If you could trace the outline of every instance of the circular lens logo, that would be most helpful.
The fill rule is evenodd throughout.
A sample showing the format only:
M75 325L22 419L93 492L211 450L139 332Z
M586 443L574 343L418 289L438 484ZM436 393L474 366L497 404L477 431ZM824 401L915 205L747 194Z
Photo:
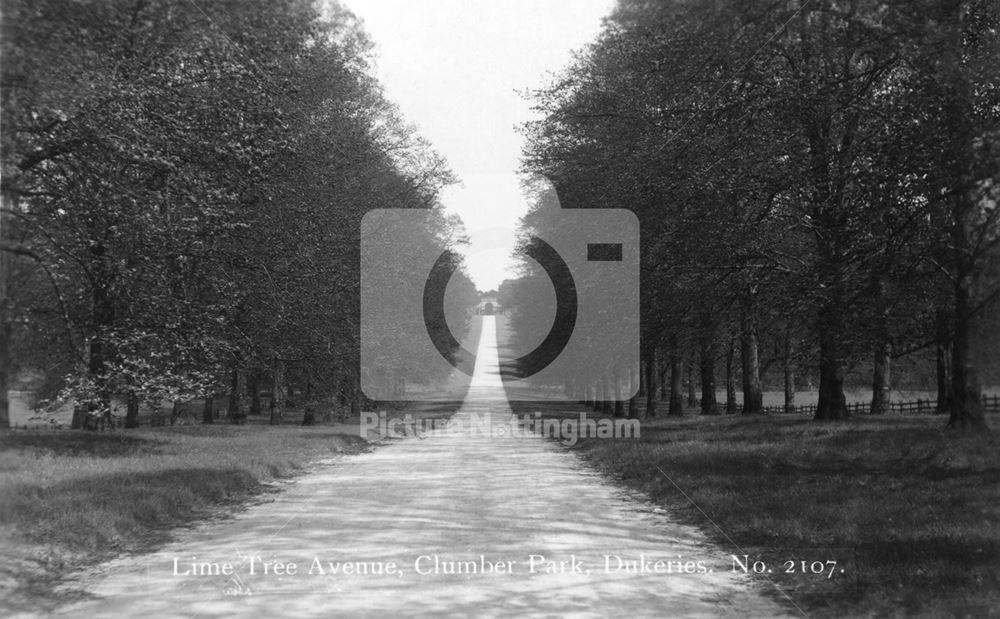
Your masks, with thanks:
M576 285L569 267L555 249L542 239L532 236L523 253L537 262L547 274L553 285L556 295L556 314L552 327L544 340L533 350L524 356L511 360L500 360L501 375L517 379L526 378L542 370L558 358L570 340L576 323L578 304ZM437 351L455 367L471 377L475 366L475 355L463 348L447 326L445 314L445 293L448 282L459 265L455 252L445 251L436 259L425 284L423 294L423 316L428 335Z

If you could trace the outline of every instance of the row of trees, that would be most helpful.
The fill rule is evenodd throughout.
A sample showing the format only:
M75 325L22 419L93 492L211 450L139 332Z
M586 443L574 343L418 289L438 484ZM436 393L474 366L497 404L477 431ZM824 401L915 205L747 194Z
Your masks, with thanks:
M796 370L816 372L820 384L816 419L846 418L845 367L863 358L872 366L873 412L885 411L891 359L936 349L940 405L954 427L985 427L980 394L980 366L996 358L1000 245L1000 6L988 0L800 0L732 2L620 0L599 37L548 88L532 93L543 120L527 124L524 168L553 180L564 206L575 208L630 208L641 220L643 387L655 394L661 370L670 372L671 413L680 413L684 361L697 355L704 412L716 412L716 366L724 361L730 394L741 375L745 413L761 410L760 348L779 351L789 400ZM528 213L524 228L544 236L545 218ZM655 414L656 398L647 398L647 414Z
M113 394L128 399L127 427L136 425L139 407L230 392L230 417L242 419L241 395L249 388L255 407L263 387L273 391L271 423L279 423L289 385L311 396L334 396L358 406L358 233L363 213L377 207L427 208L435 206L438 190L452 179L444 163L400 119L372 77L368 59L370 45L351 14L332 2L319 7L305 0L215 0L211 2L124 0L9 0L3 6L2 276L0 283L0 425L7 426L7 389L14 377L44 376L51 392L72 398L94 413L107 413Z

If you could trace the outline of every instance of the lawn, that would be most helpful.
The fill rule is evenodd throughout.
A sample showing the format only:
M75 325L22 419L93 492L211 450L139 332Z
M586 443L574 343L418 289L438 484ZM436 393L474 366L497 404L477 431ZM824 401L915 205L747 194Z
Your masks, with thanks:
M763 562L772 573L758 576L792 611L797 606L810 616L1000 616L1000 441L994 436L977 437L945 430L942 416L858 418L847 422L823 423L793 416L691 416L643 421L639 439L583 439L572 449L611 478L645 493L679 519L702 527L725 552ZM513 403L518 414L542 412L543 416L576 416L585 409L574 405ZM838 562L828 579L826 561ZM823 574L810 573L818 561L823 564ZM807 573L785 574L789 560L794 571Z
M102 561L118 554L149 550L168 540L172 528L219 515L274 487L274 482L303 471L320 458L365 450L369 444L357 435L357 427L328 427L210 426L182 426L96 433L65 431L9 431L0 435L0 544L4 548L0 574L0 599L6 598L7 609L44 607L53 581L69 570Z

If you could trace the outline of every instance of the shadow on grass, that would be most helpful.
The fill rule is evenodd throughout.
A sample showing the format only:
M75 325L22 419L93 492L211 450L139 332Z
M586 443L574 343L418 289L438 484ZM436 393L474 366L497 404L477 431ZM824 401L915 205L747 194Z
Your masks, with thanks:
M1000 564L1000 541L978 536L959 538L955 536L921 536L911 539L901 539L864 542L858 545L856 551L860 560L879 564L903 567L936 561L946 561L962 568L954 572L953 577L954 582L964 582L969 575L964 570L984 566L992 566Z
M7 488L4 492L5 500L0 508L0 522L17 526L33 542L53 544L75 551L86 551L101 554L120 551L139 551L145 544L167 540L169 527L187 523L225 506L244 500L250 494L260 490L263 485L248 471L236 468L217 469L207 468L171 468L152 472L111 473L64 481L50 485L22 484Z
M212 426L194 425L92 433L80 431L18 431L0 435L0 465L8 483L0 485L0 545L5 548L0 567L0 615L11 609L37 614L51 607L43 594L69 572L125 552L151 551L171 538L171 529L230 514L233 510L259 502L265 494L277 488L273 483L307 469L312 462L332 455L358 453L370 447L362 437L328 426L238 426L220 424Z
M105 458L128 456L139 452L146 453L155 453L165 442L141 437L131 436L118 432L92 432L53 430L51 431L12 431L0 435L0 450L6 451L23 450L33 450L47 452L55 456Z
M1000 436L946 431L943 417L860 417L840 422L817 422L807 417L766 416L690 416L641 420L639 439L582 439L573 449L613 479L645 492L680 520L701 526L723 549L736 543L776 566L791 558L789 549L801 548L801 560L826 561L835 549L846 549L845 573L829 579L806 574L774 576L773 582L813 616L1000 616L1000 511ZM511 403L519 414L539 412L546 417L575 417L588 409L575 403Z
M111 473L64 481L48 486L22 484L4 489L0 510L0 524L15 526L29 543L51 550L44 552L20 552L0 566L0 574L17 584L7 592L8 598L0 607L29 613L52 609L62 603L87 597L86 591L56 587L68 571L105 560L119 553L135 553L152 551L170 540L172 528L223 515L264 487L249 471L233 468L220 469L206 468L171 468L152 472Z

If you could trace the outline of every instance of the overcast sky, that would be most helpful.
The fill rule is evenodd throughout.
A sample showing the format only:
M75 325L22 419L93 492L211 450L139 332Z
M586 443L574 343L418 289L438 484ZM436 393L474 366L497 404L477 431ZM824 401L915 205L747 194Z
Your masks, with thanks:
M508 274L504 271L515 225L525 208L515 175L523 141L514 128L530 118L529 104L517 91L546 84L550 73L564 68L571 60L571 54L595 38L603 18L612 8L615 0L343 0L361 20L376 45L378 75L389 98L398 104L404 117L418 126L419 130L449 162L463 185L449 189L442 198L447 208L461 216L473 242L466 259L471 275L481 290L494 289Z

